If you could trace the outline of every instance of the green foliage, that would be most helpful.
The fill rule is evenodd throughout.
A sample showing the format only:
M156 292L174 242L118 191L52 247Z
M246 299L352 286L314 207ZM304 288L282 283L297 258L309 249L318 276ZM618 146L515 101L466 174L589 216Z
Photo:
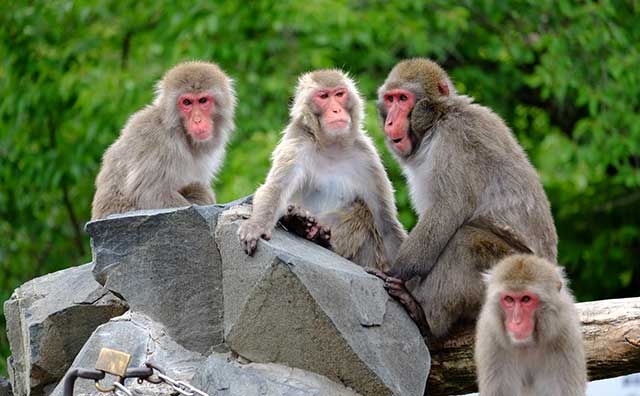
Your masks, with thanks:
M88 241L82 226L89 218L94 179L99 168L101 154L116 137L129 115L151 101L154 83L166 69L184 59L216 60L235 80L240 102L235 133L222 174L215 186L219 201L229 201L252 192L262 181L269 167L269 156L287 119L287 105L298 74L315 68L341 67L355 76L368 100L368 129L377 142L394 183L402 222L409 228L415 223L402 174L385 148L373 104L377 87L398 59L424 55L439 61L451 73L458 89L494 109L507 120L539 170L553 207L560 236L560 262L567 267L579 300L634 295L640 286L640 268L635 258L640 250L640 217L637 210L640 199L640 51L639 3L635 1L464 1L454 6L448 1L274 1L237 2L113 1L56 1L4 2L0 9L0 186L0 300L6 300L14 288L32 277L91 260ZM7 340L0 336L2 355L8 355Z

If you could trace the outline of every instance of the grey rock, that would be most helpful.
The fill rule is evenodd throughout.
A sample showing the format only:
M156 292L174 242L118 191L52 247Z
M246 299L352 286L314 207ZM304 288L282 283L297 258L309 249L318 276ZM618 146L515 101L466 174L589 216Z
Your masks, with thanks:
M389 297L379 279L366 273L362 268L316 245L288 233L276 230L271 241L260 241L255 257L247 257L240 247L236 233L239 222L248 216L250 210L247 205L241 205L222 213L218 221L216 235L223 265L225 322L224 326L227 343L233 351L250 361L264 363L277 363L321 374L364 395L423 395L430 365L430 356L418 329L400 305Z
M59 380L96 327L115 316L119 316L127 310L127 305L95 281L91 273L91 263L67 269L31 280L15 290L10 299L5 302L4 307L9 342L12 353L9 371L15 394L23 396L37 396L45 394L45 387Z
M179 344L169 336L164 326L141 314L129 311L122 316L114 319L96 329L77 356L70 369L81 368L90 369L94 368L101 349L105 347L128 353L131 357L129 368L141 367L147 361L151 361L164 369L165 374L176 380L189 381L200 368L205 360L205 356L187 349ZM134 379L129 379L125 381L127 387L142 395L167 395L171 393L169 387L165 384L156 385L145 382L140 386ZM104 395L97 391L92 380L77 379L74 388L74 396L85 395ZM50 396L62 396L64 385L62 381L54 390ZM99 383L105 387L110 386L115 377L109 375Z
M213 354L207 359L202 368L191 381L194 386L212 396L320 396L324 395L337 396L358 396L354 391L327 379L317 374L276 364L263 364L257 363L241 364L236 360L232 359L229 355Z
M11 383L4 378L0 377L0 396L12 396L13 394L12 390Z
M154 210L133 212L91 222L86 225L86 230L90 234L94 263L93 273L97 280L110 290L124 298L133 311L143 313L164 326L171 337L186 348L203 354L223 342L222 275L220 257L213 236L217 215L223 209L219 206L193 206L187 208Z

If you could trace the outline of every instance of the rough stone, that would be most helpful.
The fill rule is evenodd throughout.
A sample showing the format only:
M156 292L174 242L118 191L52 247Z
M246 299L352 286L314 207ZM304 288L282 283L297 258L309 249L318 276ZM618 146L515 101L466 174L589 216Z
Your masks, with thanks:
M88 223L86 229L91 236L94 264L93 273L97 280L110 290L124 298L133 311L143 313L164 326L173 338L187 349L204 354L211 348L223 342L222 272L220 258L213 236L217 214L223 209L218 206L194 206L186 208L131 212Z
M0 396L12 396L13 394L12 390L11 383L4 378L0 377Z
M168 376L176 380L189 381L200 368L205 360L205 356L187 349L180 345L168 335L165 327L142 314L129 311L121 317L115 318L99 327L95 331L78 354L70 368L93 369L101 349L105 347L128 353L131 357L129 368L141 367L147 361L151 361L161 367ZM136 390L143 395L167 395L171 393L169 386L162 384L156 385L145 382L141 386L133 379L129 379L124 382L128 388ZM87 395L105 395L96 391L93 380L77 379L74 388L74 396ZM63 385L62 381L54 390L50 396L63 396ZM115 377L109 376L100 382L104 387L110 386Z
M61 378L95 328L127 310L127 305L94 280L91 273L91 264L87 264L67 269L31 280L15 290L10 299L5 302L4 307L9 342L12 353L9 371L15 395L44 395L46 385L54 383Z
M213 354L207 359L202 368L193 379L192 384L211 396L217 395L234 396L358 396L355 392L324 377L317 374L276 364L262 364L258 363L240 364L229 356L220 354Z
M282 364L321 374L364 395L423 395L430 364L430 356L418 329L400 305L389 297L379 279L366 273L363 269L325 249L288 233L276 230L271 241L261 241L254 257L247 257L240 248L236 233L239 222L249 214L249 206L241 205L222 213L218 221L216 235L223 265L225 321L224 325L227 343L234 352L253 362Z

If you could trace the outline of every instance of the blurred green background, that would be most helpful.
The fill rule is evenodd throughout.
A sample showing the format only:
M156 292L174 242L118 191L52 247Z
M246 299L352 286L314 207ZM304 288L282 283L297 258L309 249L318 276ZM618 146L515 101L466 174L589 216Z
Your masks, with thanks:
M560 263L566 266L579 301L639 295L640 285L640 112L640 3L636 1L463 1L452 7L451 1L265 1L241 2L111 1L43 1L1 2L0 13L0 300L5 301L16 287L33 277L90 261L89 240L82 227L89 218L95 178L103 151L115 140L128 116L152 100L153 85L169 67L185 59L215 60L235 79L239 101L237 126L222 173L214 187L221 203L249 194L261 183L269 167L269 157L287 120L287 108L298 74L315 68L340 67L353 74L368 102L367 128L378 144L394 184L402 222L409 228L415 223L402 175L384 146L373 103L376 89L396 62L406 57L427 56L439 61L450 73L458 90L495 109L511 126L540 173L552 206L560 237ZM3 323L0 332L0 351L4 358L9 354Z

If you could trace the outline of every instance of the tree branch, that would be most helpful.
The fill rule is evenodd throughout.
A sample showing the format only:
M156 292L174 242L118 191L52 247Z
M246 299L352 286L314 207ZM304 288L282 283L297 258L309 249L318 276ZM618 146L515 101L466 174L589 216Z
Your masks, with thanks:
M640 371L640 297L634 298L596 301L576 304L580 315L590 380L611 378ZM430 343L429 347L432 359L432 365L427 385L427 395L442 395L463 394L477 391L475 368L473 357L474 329L469 327L455 331L447 341Z

